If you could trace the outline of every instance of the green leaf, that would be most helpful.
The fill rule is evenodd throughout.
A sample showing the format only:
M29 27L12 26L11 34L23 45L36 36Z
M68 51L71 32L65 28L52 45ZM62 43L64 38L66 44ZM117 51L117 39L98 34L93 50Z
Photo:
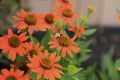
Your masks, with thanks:
M79 44L80 50L81 53L85 53L91 50L88 49L88 48L92 42L94 40L90 39L92 40L85 41L87 42L79 43L81 41L76 42Z
M88 21L88 17L84 15L85 16L81 16L81 20L83 23L87 23Z
M63 66L65 68L67 68L69 64L69 58L68 60L65 58L61 57L60 62L59 60L59 65L60 63L62 67Z
M45 49L48 49L49 47L48 43L50 40L51 39L50 36L52 32L51 30L48 30L43 38L41 42L41 45L43 45Z
M70 76L66 76L61 79L62 80L75 80L70 77Z
M84 35L87 36L89 36L96 32L98 30L95 28L91 29L88 29L86 30Z
M30 35L30 39L33 44L36 45L39 41L38 42L37 38L33 37L35 36Z
M29 74L31 80L37 80L36 77L37 79L37 74L33 72Z
M38 80L45 80L43 76Z
M85 71L86 73L85 78L86 76L86 80L98 80L98 79L94 71L95 71L96 67L96 64L95 64L91 66L89 66Z
M61 21L57 21L56 23L55 21L54 27L57 28L61 26L62 24L62 22Z
M109 72L108 73L106 73L106 77L107 75L109 79L110 78L112 80L119 80L120 78L116 68L115 67L113 62L109 55L103 55L102 60L104 61L102 61L104 66L102 67L103 69L102 70ZM106 69L107 70L105 70L105 69ZM105 73L105 72L104 71L104 73Z
M100 80L108 80L107 76L101 72L98 72L99 76L100 76Z
M78 73L74 75L79 79L77 80L86 80L86 74L85 70L82 70Z
M40 42L38 40L36 37L32 36L33 42L34 40L34 45L35 45Z
M25 56L18 56L17 54L16 59L16 61L23 60L27 60L27 57Z
M115 63L115 68L118 69L116 68L120 67L120 59L117 59Z

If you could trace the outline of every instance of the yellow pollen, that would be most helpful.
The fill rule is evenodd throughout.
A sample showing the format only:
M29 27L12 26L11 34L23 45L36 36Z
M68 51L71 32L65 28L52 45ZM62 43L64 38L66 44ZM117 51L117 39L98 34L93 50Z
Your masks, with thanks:
M17 80L15 76L11 75L12 76L9 76L5 79L8 80Z
M48 24L52 24L54 21L54 16L52 14L48 14L45 16L45 20Z
M51 66L51 60L47 58L45 59L43 59L41 63L42 67L46 69L49 69Z
M64 9L63 12L63 16L68 17L72 17L73 14L71 10L69 9Z
M25 18L25 23L29 25L35 25L36 24L36 20L34 15L30 14L31 15L27 15Z
M68 38L64 37L60 37L59 39L59 43L63 46L68 46L69 44L69 42Z
M38 54L36 50L31 50L28 52L32 58L33 55L37 55Z
M15 37L11 37L9 40L9 45L14 48L18 47L20 45L20 41L19 38Z
M70 1L68 0L62 0L63 2L68 3Z

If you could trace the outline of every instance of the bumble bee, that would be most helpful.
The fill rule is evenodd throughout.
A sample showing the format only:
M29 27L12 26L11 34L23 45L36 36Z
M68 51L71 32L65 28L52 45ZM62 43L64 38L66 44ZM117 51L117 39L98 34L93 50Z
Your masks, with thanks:
M63 35L62 34L57 32L56 34L55 32L55 37L58 38L59 38Z

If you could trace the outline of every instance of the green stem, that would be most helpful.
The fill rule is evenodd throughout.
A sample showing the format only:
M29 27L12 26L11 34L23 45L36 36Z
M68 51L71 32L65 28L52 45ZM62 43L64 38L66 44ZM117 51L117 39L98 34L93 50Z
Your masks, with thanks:
M90 12L88 12L87 15L88 18L90 16Z
M29 34L31 42L34 44L35 44L31 34Z
M39 79L41 80L45 80L43 76Z
M67 76L68 76L72 78L74 79L72 80L79 80L79 79L75 77L70 75L71 74L66 74L63 78L63 79Z
M57 56L62 55L60 53L62 52L58 50L55 52L57 52Z

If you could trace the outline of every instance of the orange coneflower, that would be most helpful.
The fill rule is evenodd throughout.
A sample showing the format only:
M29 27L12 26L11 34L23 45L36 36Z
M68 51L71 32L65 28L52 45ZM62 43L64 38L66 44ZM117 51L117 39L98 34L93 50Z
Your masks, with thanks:
M64 58L67 52L69 56L72 57L73 57L72 51L73 52L79 53L77 52L79 52L79 48L78 48L76 43L74 41L76 37L71 38L71 39L67 36L65 36L61 35L60 37L56 37L53 35L51 35L51 37L53 41L48 42L49 45L50 43L50 48L56 48L57 50L61 50L62 51L62 55Z
M18 28L19 31L23 29L28 29L28 31L31 35L33 32L33 30L38 30L38 28L40 25L39 21L39 17L37 13L26 13L26 11L22 10L19 12L17 12L17 16L18 14L17 18L16 16L13 16L14 19L19 21L21 21L13 25L13 26ZM42 29L41 28L41 30L42 30Z
M17 35L13 33L11 29L8 29L8 35L1 37L0 38L0 50L1 48L3 53L9 52L8 53L8 57L13 60L15 60L17 54L18 52L18 55L23 56L27 53L26 52L24 48L24 47L26 43L22 43L28 39L27 35L26 37L26 32L22 33L18 36Z
M64 24L68 24L67 23L71 25L75 24L74 23L74 19L79 18L76 14L78 14L78 12L74 12L72 8L73 7L65 6L61 7L57 5L55 5L54 8L55 14L59 16L60 18L64 20Z
M77 25L73 26L72 26L67 29L70 31L75 32L75 34L78 38L79 37L83 34L85 33L85 28L81 26L82 27L78 27Z
M57 3L61 4L63 6L69 6L73 7L73 6L70 2L70 0L57 0Z
M10 64L12 65L10 66L16 70L19 70L24 71L23 76L24 79L30 80L29 74L30 70L30 69L27 65L28 61L24 60L18 60L20 61L16 61L14 64Z
M118 67L117 70L120 71L120 67Z
M120 23L120 12L117 17L117 18Z
M27 55L33 57L33 55L37 55L42 53L39 52L45 47L39 45L39 43L38 43L35 45L34 46L32 42L27 43L25 46L27 47L25 47L27 52L25 53L29 54Z
M0 74L0 80L28 80L30 79L24 78L23 79L23 74L24 72L19 70L13 71L15 70L11 68L9 72L7 69L3 69L1 70L2 74Z
M37 79L41 78L42 74L43 75L45 79L54 80L56 79L54 78L61 78L61 74L63 74L63 72L57 68L62 68L62 66L61 66L57 63L60 59L60 56L57 56L56 58L56 53L54 52L55 53L51 53L50 57L49 54L47 50L46 49L44 53L41 57L39 56L35 56L31 58L29 58L30 62L28 65L31 69L31 71L35 72L36 74L37 72Z
M54 25L55 21L59 20L59 17L52 13L49 13L45 14L40 14L40 21L41 25L44 29L48 28L49 29L53 28L53 23Z

